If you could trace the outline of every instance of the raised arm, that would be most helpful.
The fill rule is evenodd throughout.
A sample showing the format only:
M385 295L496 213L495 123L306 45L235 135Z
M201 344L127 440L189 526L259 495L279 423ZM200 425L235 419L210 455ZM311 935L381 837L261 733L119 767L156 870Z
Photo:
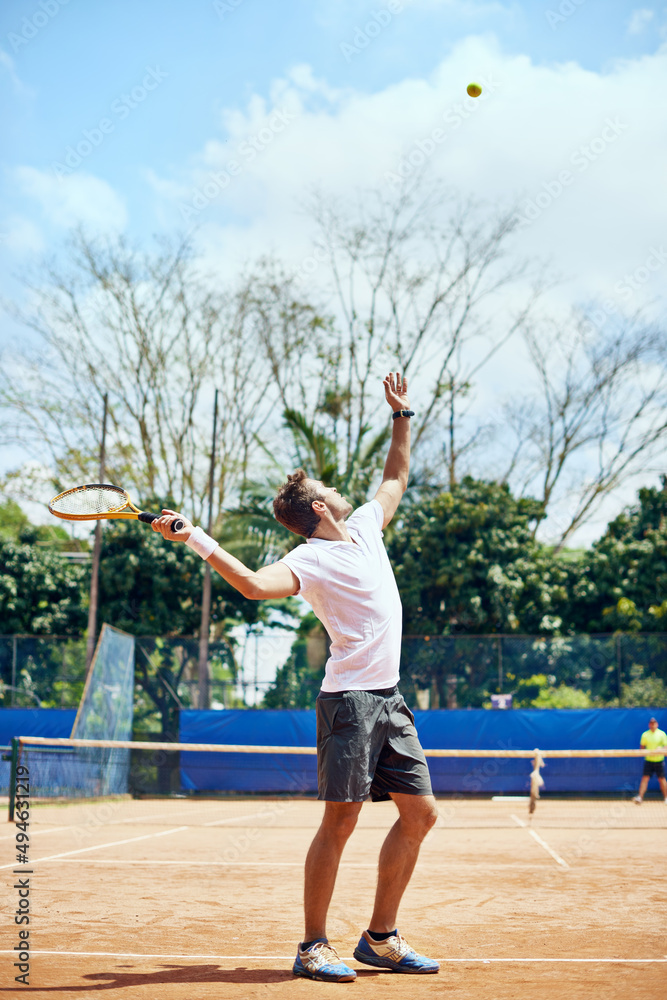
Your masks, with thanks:
M206 560L212 568L245 597L252 600L272 599L295 595L299 589L298 579L285 563L279 561L254 572L220 546L216 547ZM163 509L161 517L152 522L152 530L159 531L167 540L186 542L195 529L191 522L183 515L168 509ZM171 531L171 524L176 516L184 521L184 528L177 532Z
M380 503L384 511L383 528L389 524L407 487L409 473L410 451L410 417L401 416L393 419L392 438L384 469L382 482L375 497ZM389 374L383 381L386 399L393 413L403 410L410 410L407 392L407 378L402 378L398 372Z

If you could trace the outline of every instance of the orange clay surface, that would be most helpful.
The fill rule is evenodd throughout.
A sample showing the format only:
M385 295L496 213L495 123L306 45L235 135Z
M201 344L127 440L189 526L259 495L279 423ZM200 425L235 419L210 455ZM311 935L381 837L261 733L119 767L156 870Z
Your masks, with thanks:
M14 982L12 946L17 945L14 826L0 827L0 861L5 902L0 930L0 995L72 1000L91 996L119 1000L203 1000L263 998L478 998L500 1000L667 997L667 866L665 859L666 805L655 799L639 807L627 802L540 801L531 829L525 802L439 800L441 819L426 841L400 912L399 930L416 949L442 962L438 976L401 976L362 967L350 957L359 935L368 921L375 884L375 863L382 839L397 816L393 803L366 804L345 852L330 913L329 940L359 973L355 983L323 984L293 978L290 969L301 932L302 862L322 813L322 804L311 800L116 800L92 804L34 806L30 830L31 950L29 987Z

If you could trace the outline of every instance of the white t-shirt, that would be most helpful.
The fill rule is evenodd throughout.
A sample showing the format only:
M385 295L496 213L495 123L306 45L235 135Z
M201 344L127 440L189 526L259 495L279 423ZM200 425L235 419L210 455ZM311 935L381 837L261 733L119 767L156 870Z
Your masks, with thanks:
M282 558L298 579L300 592L324 626L331 640L330 656L322 685L322 691L389 689L398 683L402 626L402 608L398 590L382 538L383 511L379 501L373 500L354 511L345 522L353 543L312 537Z

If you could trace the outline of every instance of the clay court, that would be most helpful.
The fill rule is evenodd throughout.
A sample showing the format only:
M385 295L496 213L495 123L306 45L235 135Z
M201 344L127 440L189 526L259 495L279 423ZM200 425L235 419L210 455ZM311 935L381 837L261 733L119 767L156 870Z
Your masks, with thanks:
M627 801L541 800L531 827L525 801L439 799L440 820L427 839L401 909L400 930L413 946L442 962L438 976L408 977L366 969L352 959L352 950L369 916L379 845L396 815L393 803L366 804L344 855L330 914L329 938L359 974L355 983L327 984L295 979L290 971L301 930L302 862L322 812L322 804L309 799L133 800L125 798L92 803L35 805L30 825L31 863L30 986L12 983L12 931L5 923L2 939L3 992L66 1000L102 994L110 1000L178 1000L182 998L327 997L335 993L369 998L406 997L563 998L664 996L667 959L665 928L659 917L667 900L664 842L667 808L659 799L647 800L640 808ZM8 823L0 837L4 882L13 865L15 828Z

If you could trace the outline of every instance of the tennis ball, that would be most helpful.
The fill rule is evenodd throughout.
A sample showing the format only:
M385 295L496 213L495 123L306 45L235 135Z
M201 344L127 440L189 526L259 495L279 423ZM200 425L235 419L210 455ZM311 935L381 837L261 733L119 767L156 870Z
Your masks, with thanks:
M480 96L482 92L482 87L477 83L472 82L467 87L467 92L470 97L476 98Z

